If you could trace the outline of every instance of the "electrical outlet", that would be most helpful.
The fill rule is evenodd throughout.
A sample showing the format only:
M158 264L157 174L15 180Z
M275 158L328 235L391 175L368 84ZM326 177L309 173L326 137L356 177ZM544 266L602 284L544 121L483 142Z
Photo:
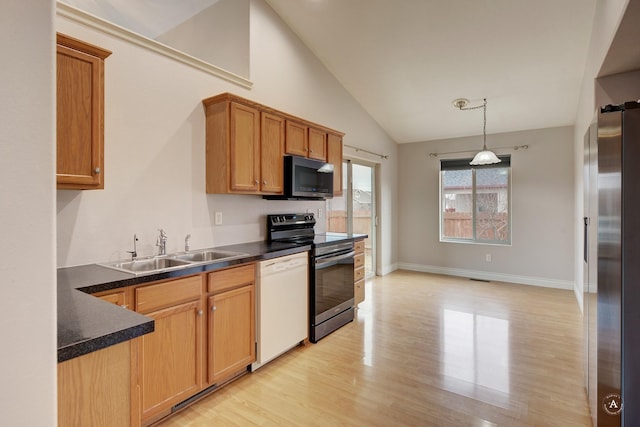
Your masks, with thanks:
M322 208L318 208L317 211L317 218L320 219L321 219L323 215L323 211Z
M492 262L492 255L489 253L488 252L485 256L485 261L488 262Z
M215 217L214 221L215 225L222 225L223 221L222 216L222 212L215 212Z

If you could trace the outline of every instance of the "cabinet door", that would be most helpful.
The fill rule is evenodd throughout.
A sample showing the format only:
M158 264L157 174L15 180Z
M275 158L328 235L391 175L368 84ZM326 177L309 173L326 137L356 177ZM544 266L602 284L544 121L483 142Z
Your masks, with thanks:
M287 120L286 123L286 135L285 150L286 154L296 155L304 157L308 157L308 132L306 126Z
M283 194L283 163L284 149L285 131L284 118L270 113L262 112L261 131L261 189L263 193Z
M324 132L314 128L309 128L308 141L309 152L307 157L323 161L327 161L327 134Z
M142 421L151 419L169 409L177 403L202 390L202 328L203 318L200 300L180 304L146 314L155 320L155 329L153 333L142 336L139 351L139 379L141 388Z
M334 185L333 192L334 196L339 196L343 194L342 170L343 156L343 151L342 138L341 136L329 133L327 139L327 162L333 164L334 168Z
M260 113L257 109L240 104L235 103L231 103L230 116L230 190L234 191L249 192L259 192L260 165Z
M354 284L354 305L356 306L358 305L365 300L365 281L366 280L362 279L357 281Z
M111 52L98 48L58 33L57 40L57 129L57 189L104 189L103 139L104 127L104 60Z
M255 361L255 287L254 284L214 295L209 298L209 325L208 380L210 384L218 383L230 377Z

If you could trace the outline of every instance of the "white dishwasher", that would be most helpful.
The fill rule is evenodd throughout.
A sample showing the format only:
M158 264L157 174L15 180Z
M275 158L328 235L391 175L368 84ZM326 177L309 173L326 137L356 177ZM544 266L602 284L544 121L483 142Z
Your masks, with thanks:
M292 348L308 338L309 322L308 309L309 305L308 292L308 252L303 252L296 254L267 260L259 263L256 295L257 299L257 353L257 361L251 365L253 371Z

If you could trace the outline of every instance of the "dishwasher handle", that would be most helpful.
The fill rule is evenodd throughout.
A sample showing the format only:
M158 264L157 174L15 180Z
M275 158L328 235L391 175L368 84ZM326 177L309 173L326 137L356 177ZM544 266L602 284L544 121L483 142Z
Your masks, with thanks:
M307 263L307 259L305 258L303 259L299 258L297 259L278 261L276 260L272 262L265 264L261 265L261 273L264 274L276 273L281 271L285 271L296 268L302 267L306 268L308 264Z

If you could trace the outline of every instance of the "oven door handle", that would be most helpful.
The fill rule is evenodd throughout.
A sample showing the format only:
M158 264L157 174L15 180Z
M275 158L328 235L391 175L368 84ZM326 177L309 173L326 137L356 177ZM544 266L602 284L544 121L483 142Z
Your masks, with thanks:
M344 259L351 258L355 256L355 251L350 251L350 252L332 257L316 259L315 263L316 267L328 264L337 261Z

